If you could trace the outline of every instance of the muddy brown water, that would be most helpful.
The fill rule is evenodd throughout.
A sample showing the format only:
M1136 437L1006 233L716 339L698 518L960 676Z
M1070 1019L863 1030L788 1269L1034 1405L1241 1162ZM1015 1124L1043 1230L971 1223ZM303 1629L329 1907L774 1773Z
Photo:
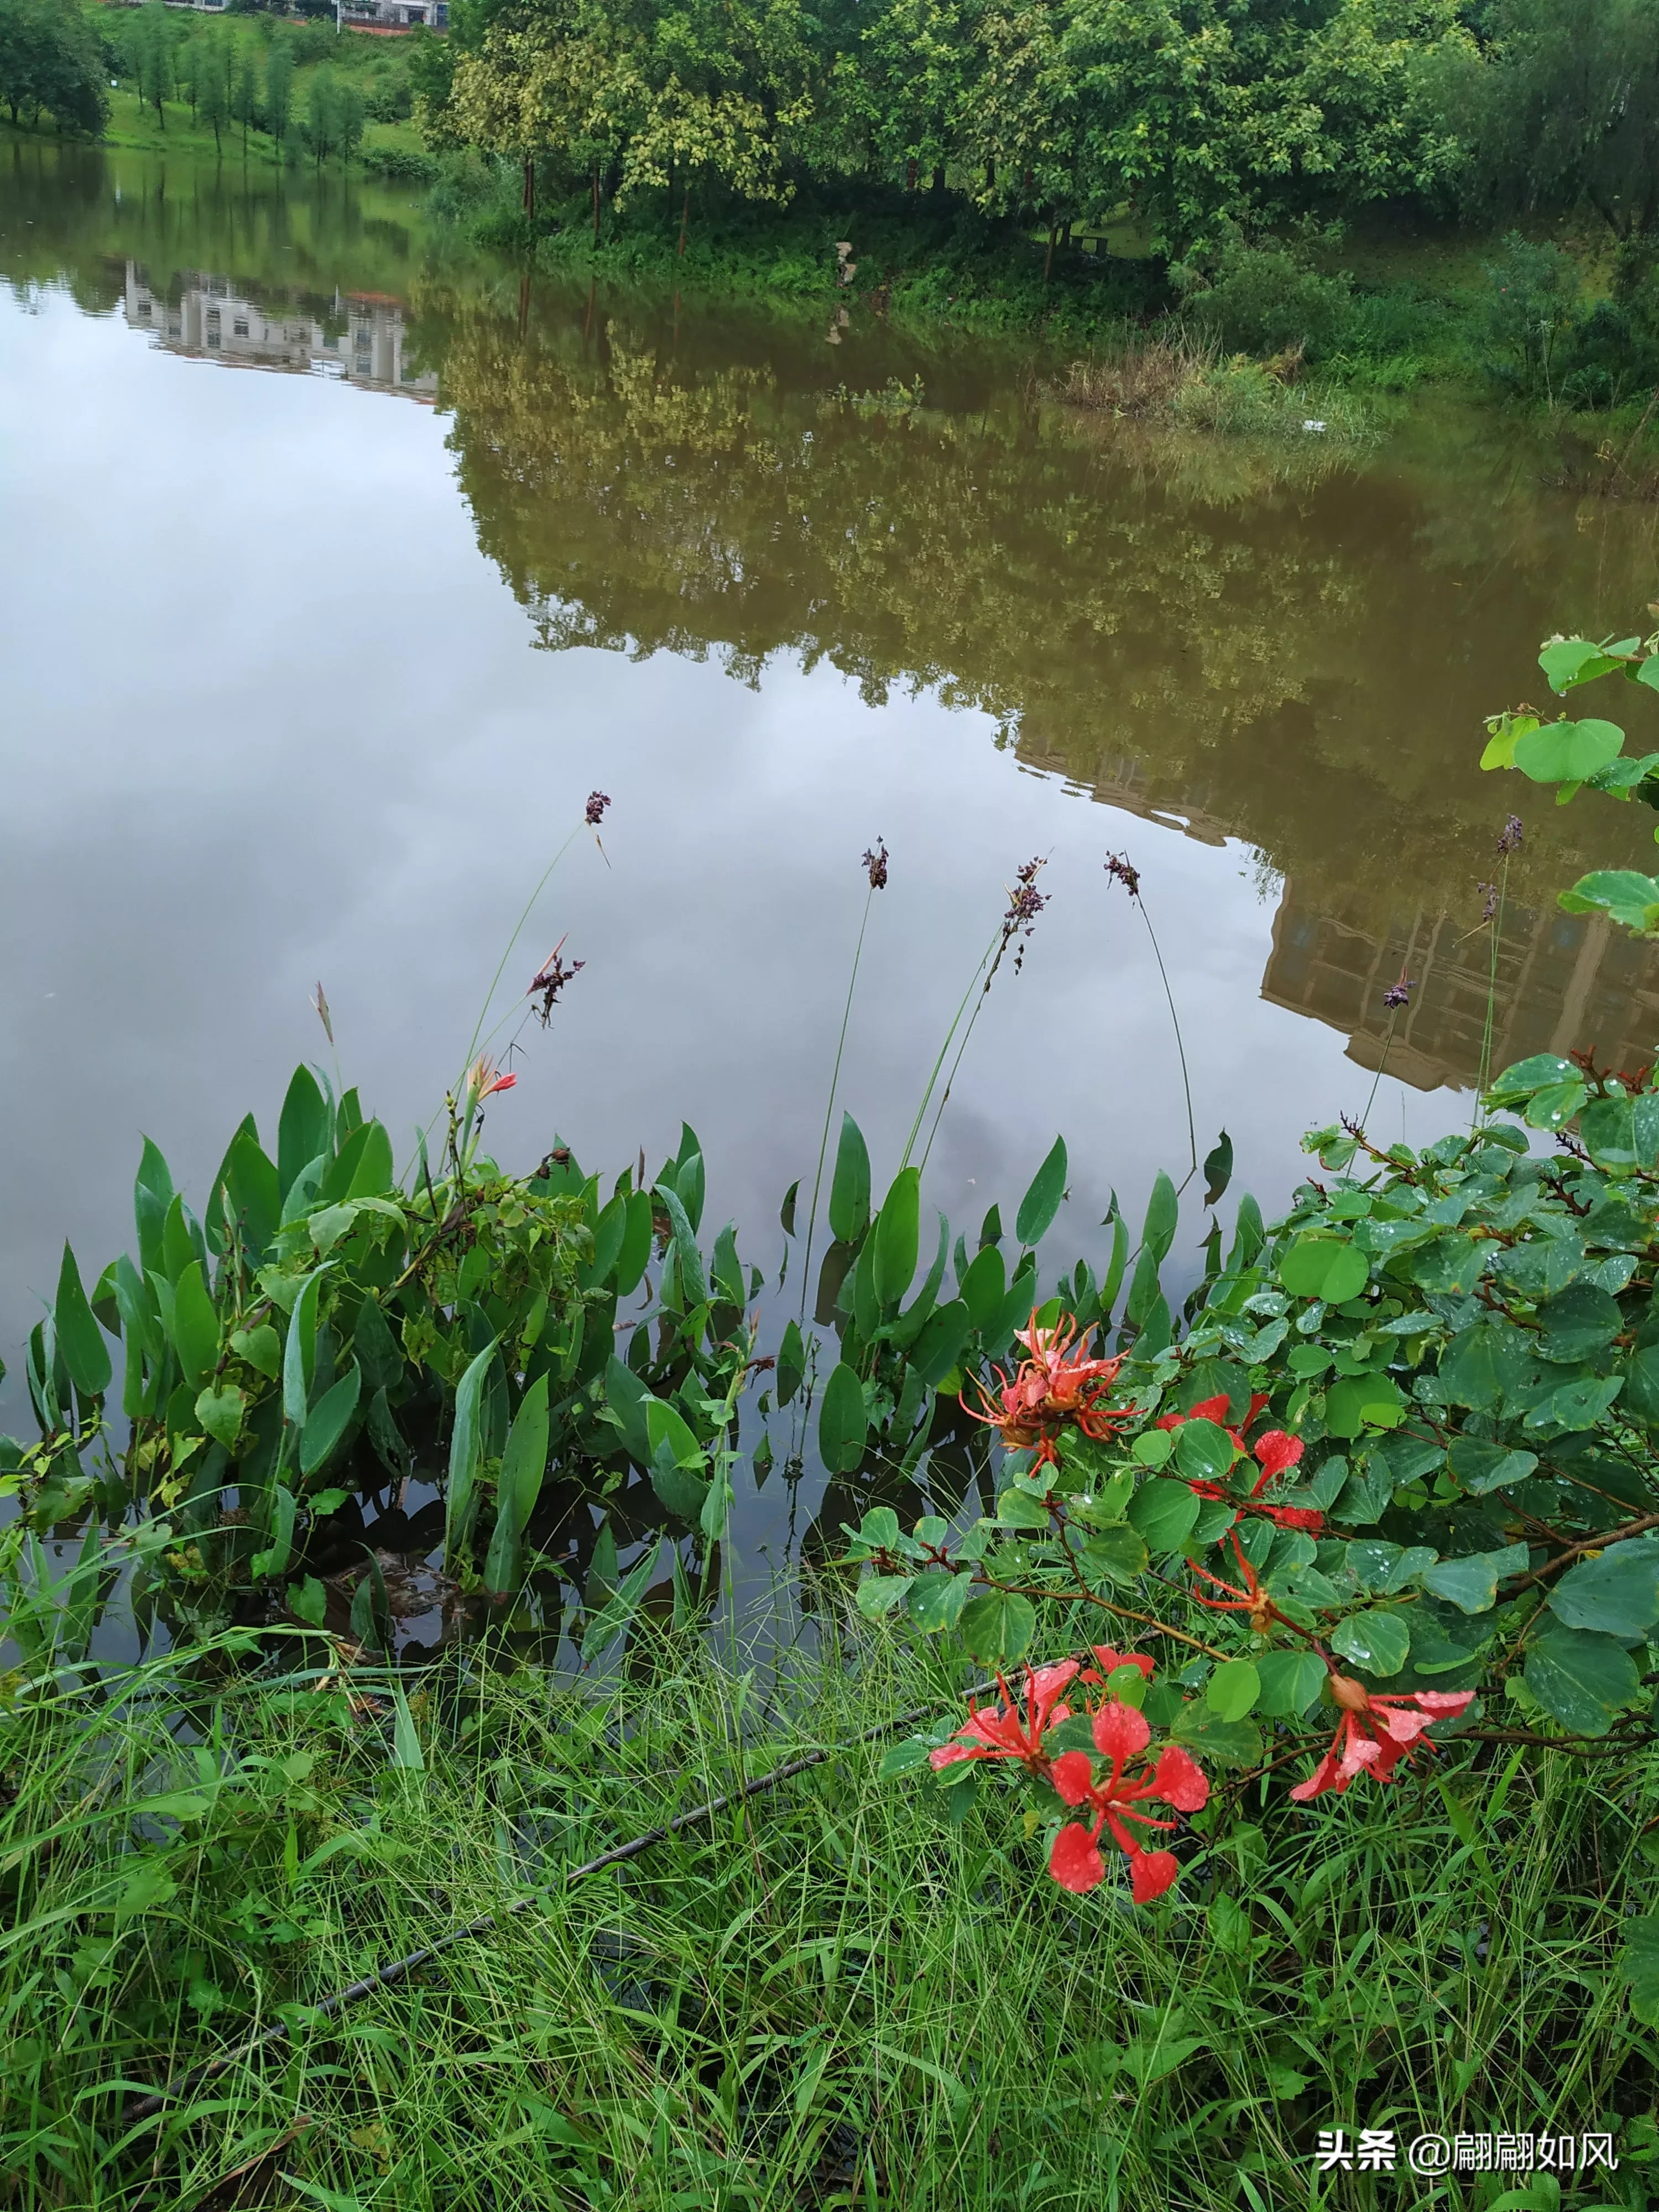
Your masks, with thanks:
M272 1122L291 1066L331 1055L308 1000L325 982L345 1077L401 1137L441 1099L532 890L592 788L611 795L602 847L581 836L541 893L508 959L498 1005L509 1006L556 939L586 964L547 1034L508 1027L520 1079L490 1130L503 1158L527 1165L560 1136L594 1168L672 1152L689 1119L709 1163L708 1227L734 1217L745 1258L776 1272L782 1192L811 1169L872 840L890 848L848 1035L842 1095L890 1171L940 1039L1023 862L1042 854L1050 906L987 1004L927 1168L933 1197L959 1226L1018 1194L1059 1130L1074 1164L1052 1261L1097 1254L1111 1191L1135 1214L1158 1165L1186 1166L1186 1114L1167 1006L1140 921L1102 865L1121 851L1139 868L1185 1033L1200 1152L1228 1128L1243 1187L1272 1209L1297 1176L1299 1132L1374 1100L1372 1127L1423 1141L1468 1115L1489 993L1482 892L1506 813L1524 818L1498 949L1495 1060L1586 1045L1619 1066L1652 1056L1659 979L1653 957L1555 909L1553 892L1589 865L1652 865L1651 815L1593 799L1565 810L1477 767L1484 714L1543 693L1536 646L1555 629L1637 632L1656 593L1653 514L1558 489L1548 457L1492 412L1430 397L1358 459L1307 435L1267 449L1079 416L1045 395L1058 363L951 332L900 332L864 307L782 315L538 279L481 260L405 191L34 143L0 140L0 645L5 674L3 1085L3 1425L27 1428L15 1352L52 1290L65 1234L94 1271L123 1245L141 1131L198 1193L244 1110ZM739 1549L775 1567L811 1512L780 1485L744 1500ZM1652 700L1608 701L1643 750L1659 744ZM1416 987L1389 1042L1382 993L1404 972Z

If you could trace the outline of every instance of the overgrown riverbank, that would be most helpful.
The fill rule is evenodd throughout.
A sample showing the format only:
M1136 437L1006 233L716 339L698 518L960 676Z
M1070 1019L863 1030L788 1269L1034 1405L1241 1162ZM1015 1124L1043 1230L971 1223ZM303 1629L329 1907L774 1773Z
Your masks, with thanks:
M1653 1073L1545 1052L1492 1067L1502 912L1523 828L1511 817L1488 860L1492 995L1473 1125L1420 1149L1376 1141L1360 1115L1306 1138L1312 1169L1277 1223L1231 1188L1230 1139L1157 1178L1138 1231L1112 1206L1109 1246L1055 1270L1052 1240L1073 1172L1063 1140L969 1234L923 1222L921 1170L987 994L1044 921L1043 860L1024 864L945 1033L897 1166L880 1178L831 1078L818 1164L783 1194L780 1281L702 1225L709 1174L693 1130L656 1174L590 1175L557 1143L531 1176L504 1175L482 1136L517 1077L476 1058L404 1173L355 1094L300 1070L266 1152L251 1117L234 1133L199 1214L146 1143L134 1190L133 1249L84 1277L71 1249L23 1359L39 1439L3 1443L0 1565L16 1660L0 1701L0 2146L19 2201L98 2208L289 2194L327 2206L733 2205L1271 2204L1449 2172L1478 2212L1552 2212L1570 2188L1643 2212L1656 2154L1654 1804L1659 1798L1659 1096ZM1492 715L1483 766L1564 793L1659 799L1659 753L1626 752L1619 725L1520 708ZM768 1605L734 1601L739 1486L818 1478L818 1520ZM1537 676L1639 714L1659 684L1659 637L1547 641ZM1659 879L1593 869L1561 902L1641 939L1659 933ZM468 1044L556 1013L579 971L561 945ZM135 1662L100 1649L100 1615L118 1589L133 1628L173 1648ZM864 920L888 887L881 840L861 856ZM439 1613L437 1648L409 1652L400 1623ZM1138 871L1110 854L1112 893L1140 904ZM611 802L595 790L570 836L597 835Z
M1237 1793L1225 1838L1188 1859L1181 1890L1155 1917L1058 1892L994 1809L968 1809L958 1792L884 1783L863 1734L918 1704L948 1713L960 1678L864 1634L769 1665L665 1632L637 1638L623 1678L576 1686L461 1651L396 1693L386 1676L288 1644L270 1682L222 1650L155 1661L127 1678L88 1730L86 1692L70 1678L13 1698L0 1716L0 1843L14 1931L0 1956L0 2140L10 2201L93 2208L240 2202L499 2212L514 2206L975 2208L1166 2203L1209 2211L1307 2197L1319 2129L1390 2130L1398 2167L1360 2185L1387 2203L1418 2136L1610 2131L1620 2172L1584 2176L1598 2202L1640 2206L1655 2154L1650 2038L1629 2015L1618 1970L1628 1912L1652 1883L1636 1819L1599 1770L1548 1756L1501 1785L1453 1761L1425 1790L1356 1791L1333 1818L1306 1814L1254 1784ZM562 1871L801 1754L828 1747L828 1763L566 1890ZM309 2008L474 1917L532 1894L530 1909L325 2021ZM282 2021L293 2035L139 2118L140 2092Z

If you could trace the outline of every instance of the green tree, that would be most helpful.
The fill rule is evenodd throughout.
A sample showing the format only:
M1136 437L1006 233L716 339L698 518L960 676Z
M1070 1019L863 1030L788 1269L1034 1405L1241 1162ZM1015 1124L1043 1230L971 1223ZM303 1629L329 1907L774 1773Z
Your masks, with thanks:
M319 68L311 74L302 129L303 138L318 168L338 145L340 125L340 104L337 87L331 70Z
M294 59L290 39L280 32L271 41L266 64L264 108L264 128L279 147L286 143L291 128L294 70Z
M1593 210L1620 241L1643 241L1659 230L1659 0L1498 0L1488 20L1492 62L1448 87L1450 100L1479 117L1470 191L1483 213Z
M197 43L201 49L196 71L196 90L200 118L213 128L217 152L222 151L222 134L224 125L231 119L231 88L228 59L222 39L213 36L199 38Z
M348 80L338 88L336 111L336 133L337 149L343 161L349 162L359 151L363 138L366 119L366 105L363 95L356 84Z
M259 111L258 77L253 56L245 43L240 51L230 86L229 100L231 118L240 125L244 154L246 155L249 128L256 122Z
M173 38L163 0L145 0L134 19L130 37L130 47L139 86L139 100L154 106L161 130L166 131L165 100L177 88Z
M100 35L73 0L0 0L0 94L15 124L25 114L33 126L44 112L51 114L59 131L100 132L107 118L106 69Z

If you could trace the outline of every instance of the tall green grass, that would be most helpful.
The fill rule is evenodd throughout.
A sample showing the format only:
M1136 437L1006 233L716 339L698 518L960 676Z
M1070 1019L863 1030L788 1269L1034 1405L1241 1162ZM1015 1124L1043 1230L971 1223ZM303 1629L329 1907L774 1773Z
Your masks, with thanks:
M1614 1968L1622 1918L1652 1883L1638 1833L1649 1814L1652 1760L1468 1767L1298 1809L1272 1777L1228 1805L1167 1904L1138 1911L1112 1887L1082 1901L1057 1891L993 1784L957 1827L926 1778L883 1784L860 1730L950 1689L933 1654L875 1646L824 1621L820 1651L763 1668L667 1634L635 1644L616 1679L573 1683L459 1651L396 1700L382 1677L356 1686L236 1673L222 1650L140 1666L112 1697L73 1677L12 1696L1 1715L0 2195L8 2204L93 2208L275 2203L495 2212L526 2206L1014 2208L1275 2207L1419 2202L1411 2177L1314 2176L1315 2130L1364 2124L1426 2131L1618 2130L1622 2166L1590 2200L1641 2206L1654 2139L1655 2037L1632 2022ZM557 1871L807 1747L843 1747L826 1765L566 1893ZM308 2033L308 2004L538 1882L532 1909ZM142 2093L280 2017L295 2035L142 2121L130 2117ZM1490 2175L1443 2202L1492 2205L1516 2178Z

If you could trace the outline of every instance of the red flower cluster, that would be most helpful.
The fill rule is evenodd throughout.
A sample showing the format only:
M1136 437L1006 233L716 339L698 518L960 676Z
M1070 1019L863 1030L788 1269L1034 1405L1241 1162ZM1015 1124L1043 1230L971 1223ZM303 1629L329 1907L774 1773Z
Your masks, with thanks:
M1026 1668L1025 1708L1023 1717L1017 1699L1000 1674L997 1678L1006 1703L995 1708L969 1707L969 1718L956 1741L930 1752L929 1763L934 1772L964 1760L997 1759L1016 1759L1035 1773L1046 1773L1049 1763L1042 1743L1047 1730L1069 1717L1070 1707L1058 1702L1067 1686L1079 1672L1079 1662L1070 1658L1039 1669Z
M1068 1425L1100 1442L1133 1415L1102 1404L1122 1364L1122 1356L1103 1359L1088 1358L1079 1348L1081 1334L1073 1319L1065 1316L1051 1328L1039 1327L1035 1309L1025 1330L1015 1333L1030 1354L1011 1378L1002 1369L994 1370L1000 1387L994 1395L975 1382L981 1405L975 1407L963 1393L959 1401L971 1416L997 1428L1004 1443L1012 1449L1035 1449L1034 1468L1057 1463L1055 1439Z
M1092 1820L1062 1826L1051 1849L1048 1870L1058 1885L1080 1894L1103 1881L1106 1867L1097 1844L1103 1830L1108 1832L1130 1863L1132 1893L1138 1903L1162 1895L1177 1878L1178 1863L1169 1850L1146 1850L1136 1829L1169 1830L1176 1823L1138 1808L1149 1801L1160 1802L1184 1814L1198 1810L1207 1802L1209 1784L1185 1750L1168 1745L1152 1765L1132 1779L1127 1769L1147 1750L1152 1730L1142 1712L1117 1698L1108 1698L1092 1715L1091 1734L1097 1753L1110 1762L1109 1771L1097 1781L1091 1755L1079 1748L1051 1758L1043 1747L1046 1733L1070 1717L1071 1707L1061 1701L1073 1681L1100 1686L1121 1666L1133 1666L1149 1678L1153 1666L1149 1657L1103 1646L1092 1648L1093 1667L1069 1659L1026 1673L1023 1704L999 1675L1004 1701L995 1708L970 1707L969 1720L954 1741L930 1751L929 1762L935 1772L964 1760L1008 1759L1022 1765L1036 1778L1048 1781L1067 1808L1086 1809Z
M1241 1455L1252 1452L1262 1469L1248 1497L1242 1499L1220 1483L1187 1477L1189 1488L1201 1498L1233 1503L1238 1514L1267 1518L1278 1526L1318 1533L1323 1527L1323 1515L1316 1509L1274 1504L1261 1496L1271 1482L1298 1464L1305 1449L1302 1440L1280 1430L1267 1430L1251 1447L1246 1445L1243 1431L1249 1428L1270 1402L1266 1394L1254 1394L1242 1428L1232 1428L1226 1420L1230 1398L1224 1393L1194 1405L1188 1414L1164 1414L1154 1425L1159 1430L1176 1431L1190 1419L1205 1419L1225 1430Z
M1328 1686L1341 1713L1333 1743L1311 1777L1289 1791L1291 1799L1305 1802L1331 1789L1343 1794L1358 1774L1369 1771L1380 1780L1389 1780L1402 1756L1411 1764L1417 1741L1435 1722L1461 1714L1474 1698L1474 1691L1385 1693L1369 1691L1358 1681L1333 1671Z
M1094 1715L1091 1731L1097 1751L1110 1762L1109 1772L1097 1783L1089 1754L1080 1750L1065 1752L1054 1762L1051 1778L1055 1790L1069 1808L1086 1807L1094 1817L1090 1826L1071 1821L1059 1831L1051 1850L1048 1871L1060 1887L1082 1894L1104 1878L1105 1866L1097 1845L1103 1828L1109 1832L1130 1863L1132 1894L1139 1904L1164 1893L1177 1879L1179 1863L1169 1850L1147 1851L1128 1823L1164 1832L1176 1824L1136 1808L1149 1799L1189 1814L1207 1802L1208 1782L1189 1754L1177 1746L1166 1746L1152 1769L1130 1780L1126 1768L1146 1753L1152 1733L1145 1715L1129 1705L1111 1698Z

